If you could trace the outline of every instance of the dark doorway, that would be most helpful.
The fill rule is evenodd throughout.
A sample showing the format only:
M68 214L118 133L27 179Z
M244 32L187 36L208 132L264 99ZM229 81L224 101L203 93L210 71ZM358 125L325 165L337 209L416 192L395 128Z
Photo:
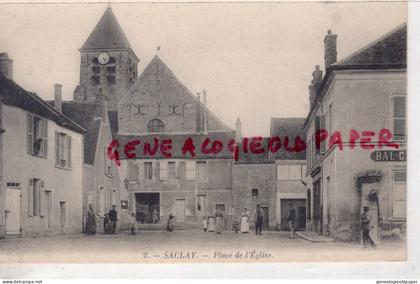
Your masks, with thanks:
M317 180L317 181L313 183L313 219L315 231L319 233L322 233L322 215L321 194L321 187L320 180Z
M160 221L160 193L135 193L136 201L136 218L137 222L142 223L156 223Z
M261 208L263 211L264 216L263 223L263 229L268 230L269 228L269 208L267 207L261 207Z

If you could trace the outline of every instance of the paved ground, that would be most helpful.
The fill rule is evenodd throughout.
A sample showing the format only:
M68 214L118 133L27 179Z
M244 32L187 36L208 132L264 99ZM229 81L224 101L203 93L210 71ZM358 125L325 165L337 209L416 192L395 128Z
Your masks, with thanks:
M184 262L250 262L299 262L340 261L400 261L406 258L405 246L403 242L384 243L374 250L362 249L359 245L352 243L313 243L300 239L288 239L288 232L265 232L261 237L254 234L236 234L232 232L224 232L220 235L213 233L207 233L197 230L190 230L186 231L176 231L172 233L156 231L143 231L132 237L126 232L115 235L106 235L98 234L94 236L76 235L62 236L43 238L7 238L0 241L0 262L6 263L19 262L43 262L56 263L81 262L85 263L98 262L117 262L122 263L145 262L162 262L166 263L183 261Z

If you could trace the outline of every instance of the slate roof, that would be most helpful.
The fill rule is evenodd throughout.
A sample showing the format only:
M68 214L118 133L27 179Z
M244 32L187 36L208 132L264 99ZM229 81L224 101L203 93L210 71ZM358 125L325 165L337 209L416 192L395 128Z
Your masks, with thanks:
M289 137L290 147L294 145L295 138L299 136L304 142L306 137L305 135L304 128L305 118L271 118L270 127L270 137L274 137L276 136L280 137L282 144L280 150L270 156L275 159L294 160L306 160L306 151L296 152L285 151L283 143L285 136Z
M238 161L235 162L235 164L270 164L274 163L274 160L270 157L268 149L269 139L269 137L263 137L262 141L261 142L262 148L264 149L264 153L259 154L255 154L248 151L248 153L244 153L242 149L242 143L239 143L238 146L239 148Z
M26 91L20 86L13 81L1 75L0 76L0 99L4 104L16 107L40 116L53 121L59 125L63 127L82 134L85 133L85 129L75 121L57 111L56 109L34 93Z
M399 67L397 66L406 65L407 37L407 25L405 24L400 26L368 45L345 58L332 65L335 66L373 66L377 65L382 66L386 65Z
M129 42L110 7L108 7L96 26L83 45L80 50L101 49L128 49L132 50L131 46Z
M161 101L165 101L165 99L180 100L195 106L198 104L198 100L176 76L164 62L156 55L145 68L137 80L127 93L124 94L119 103L122 104L129 101L133 102L142 101L140 96L148 96L160 98ZM227 126L213 113L207 108L208 131L232 131L232 129ZM200 107L201 117L204 110L204 105L200 102ZM203 128L201 119L201 129ZM191 119L196 119L195 117Z
M95 160L95 155L99 137L99 133L101 125L101 119L95 119L95 114L97 110L97 106L94 104L82 103L78 103L71 101L67 102L63 102L62 107L62 113L71 118L75 121L81 125L86 129L86 133L84 139L84 163L88 164L93 165Z

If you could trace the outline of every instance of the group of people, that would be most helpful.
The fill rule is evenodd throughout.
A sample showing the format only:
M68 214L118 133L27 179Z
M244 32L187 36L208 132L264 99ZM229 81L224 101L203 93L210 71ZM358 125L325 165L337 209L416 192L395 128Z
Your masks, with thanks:
M116 230L117 220L118 222L118 216L115 205L114 204L107 214L104 214L103 219L104 217L103 225L104 233L107 234L115 234ZM96 216L101 217L103 217L94 212L91 202L88 206L88 208L85 227L85 233L91 235L96 234L97 227L96 226Z

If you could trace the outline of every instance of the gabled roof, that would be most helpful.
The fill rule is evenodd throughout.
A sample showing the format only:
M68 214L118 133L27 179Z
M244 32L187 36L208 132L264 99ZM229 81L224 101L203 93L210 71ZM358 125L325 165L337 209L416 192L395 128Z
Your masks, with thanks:
M332 65L334 66L343 66L366 65L370 66L375 65L406 65L407 37L407 25L405 24L398 27L392 31L386 34L377 40L359 50L347 57Z
M156 55L146 67L137 80L127 93L126 92L120 101L121 105L129 101L134 102L140 98L140 96L153 96L158 98L162 101L165 101L164 98L176 99L193 105L198 105L198 100L179 80L166 64ZM227 126L215 115L207 108L208 131L232 131L232 129ZM200 101L200 112L203 113L204 109L204 105ZM201 124L201 129L203 128Z
M53 121L59 125L63 127L79 133L83 133L86 131L79 124L59 112L52 106L35 94L36 93L29 92L25 90L13 81L1 75L0 76L0 99L2 103L19 108L42 117Z
M78 103L71 101L63 102L62 107L62 113L71 118L75 121L81 125L87 130L85 134L84 141L84 163L88 164L93 165L95 160L95 155L98 142L100 129L101 125L101 120L95 117L97 110L98 106L94 104L82 103Z
M294 152L286 151L283 144L284 138L287 136L289 139L290 146L293 146L295 141L296 137L300 137L305 142L306 138L303 127L305 122L305 118L271 118L270 127L270 137L280 137L282 144L280 150L273 154L272 153L272 158L276 159L291 160L302 160L306 159L306 151Z
M123 31L110 7L108 7L105 12L88 38L81 48L80 50L101 49L132 49Z

